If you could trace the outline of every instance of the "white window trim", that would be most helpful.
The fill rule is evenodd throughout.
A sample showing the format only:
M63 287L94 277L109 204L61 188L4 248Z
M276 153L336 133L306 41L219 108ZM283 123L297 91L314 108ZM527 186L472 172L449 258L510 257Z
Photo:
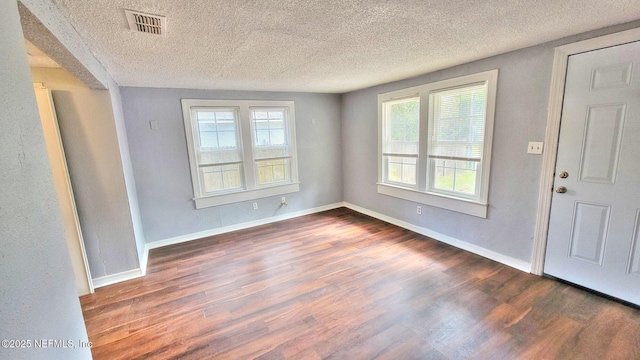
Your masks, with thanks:
M489 181L496 98L497 87L498 69L492 70L385 93L378 95L378 193L471 215L483 218L487 217ZM427 135L429 112L429 94L444 89L467 86L479 83L487 83L484 145L482 163L482 170L478 200L472 200L429 191L428 178L427 174L429 165L427 154ZM417 170L417 179L418 187L414 188L402 186L385 182L383 158L382 154L383 146L383 103L392 100L410 97L420 96L420 140Z
M295 122L294 101L237 100L182 99L183 117L194 197L195 207L198 209L286 194L299 191ZM244 188L210 195L205 194L201 187L194 141L193 125L191 116L192 108L199 107L225 107L238 109L239 129L239 144L243 152L243 178ZM288 108L290 141L291 157L290 171L291 181L262 185L257 184L254 162L253 139L253 125L251 121L250 108L265 107Z
M381 172L382 178L379 177L379 182L403 188L412 189L417 190L420 186L418 177L416 177L416 183L414 184L405 183L393 181L387 178L387 174ZM379 154L382 168L387 168L388 166L390 154L385 154L381 145ZM409 154L397 154L398 157L408 158L406 157L416 158L416 172L420 168L419 159L419 155ZM404 96L400 98L394 98L385 101L396 101L412 99L416 99L420 102L420 98L414 94L408 96ZM379 136L383 142L382 138L385 133L385 129L382 127L380 127L380 132ZM380 111L384 111L384 104L380 103ZM420 148L420 142L418 139L418 145ZM419 127L421 128L422 124L420 122ZM382 115L379 116L382 118Z

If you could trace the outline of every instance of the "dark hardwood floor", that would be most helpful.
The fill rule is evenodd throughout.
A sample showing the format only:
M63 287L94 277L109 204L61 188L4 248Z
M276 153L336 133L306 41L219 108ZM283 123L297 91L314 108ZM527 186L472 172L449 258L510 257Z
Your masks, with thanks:
M81 301L94 359L182 358L189 359L324 359L410 359L640 359L640 311L553 280L533 276L347 209L334 210L151 251L146 277L98 289L95 294L82 297Z

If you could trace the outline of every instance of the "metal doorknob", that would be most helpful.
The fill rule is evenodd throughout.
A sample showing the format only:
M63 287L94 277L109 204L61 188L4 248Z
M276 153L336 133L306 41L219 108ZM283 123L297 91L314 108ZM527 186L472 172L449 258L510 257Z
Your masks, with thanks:
M563 186L558 186L560 187L557 187L555 191L558 193L565 193L567 192L567 188Z

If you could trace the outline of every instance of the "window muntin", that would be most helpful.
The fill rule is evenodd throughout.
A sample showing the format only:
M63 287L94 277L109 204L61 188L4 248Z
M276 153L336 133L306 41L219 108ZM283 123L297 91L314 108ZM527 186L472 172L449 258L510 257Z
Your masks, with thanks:
M209 109L195 109L197 119L199 139L199 144L201 148L230 149L237 148L237 113L236 109L220 109L213 108Z
M486 218L490 162L498 69L484 72L382 94L378 95L379 109L379 168L378 189L379 193ZM406 105L409 101L416 105L416 116L396 118L391 110L397 104ZM417 139L410 130L406 130L408 124L415 126Z
M257 148L263 147L286 146L285 136L286 132L285 125L286 115L286 109L282 108L268 109L252 108L251 111L254 128L254 143Z
M472 161L462 161L438 159L430 159L433 169L432 174L433 182L432 180L433 188L444 193L453 193L465 196L472 196L476 194L478 190L477 186L478 182L478 162Z
M234 189L238 189L242 188L242 167L238 164L228 164L230 165L214 166L206 166L200 167L204 190L205 193L213 193L218 192L221 190Z
M294 105L292 101L205 100L183 99L182 104L196 208L219 205L294 192L299 190L295 144Z

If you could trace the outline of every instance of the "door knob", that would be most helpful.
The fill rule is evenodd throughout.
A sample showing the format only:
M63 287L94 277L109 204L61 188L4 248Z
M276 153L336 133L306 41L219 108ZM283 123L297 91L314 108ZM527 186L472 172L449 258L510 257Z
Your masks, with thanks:
M555 191L558 193L565 193L567 192L567 188L563 186L558 186L560 187L557 187Z

